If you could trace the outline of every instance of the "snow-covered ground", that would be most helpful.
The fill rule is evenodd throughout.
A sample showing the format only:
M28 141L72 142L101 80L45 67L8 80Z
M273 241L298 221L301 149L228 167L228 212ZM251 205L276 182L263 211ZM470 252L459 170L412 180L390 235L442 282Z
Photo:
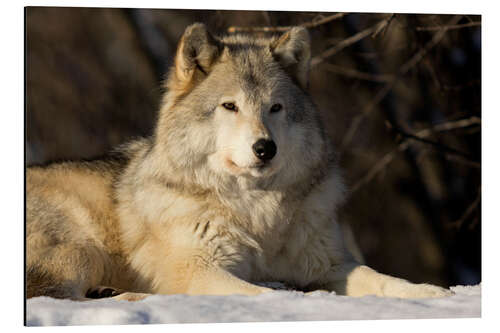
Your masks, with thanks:
M102 299L85 302L79 302L42 297L33 298L27 301L27 326L70 325L107 324L141 324L186 323L241 322L272 321L338 320L381 319L444 318L468 318L481 316L481 285L451 287L456 294L450 297L435 299L409 299L383 298L372 296L357 298L342 296L320 291L307 294L301 292L280 290L256 296L198 296L176 295L155 295L138 302L119 301L108 299Z

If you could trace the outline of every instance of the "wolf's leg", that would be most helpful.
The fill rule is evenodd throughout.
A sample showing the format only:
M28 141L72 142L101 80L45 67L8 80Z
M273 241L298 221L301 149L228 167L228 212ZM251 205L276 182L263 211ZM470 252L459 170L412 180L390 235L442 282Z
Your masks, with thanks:
M76 300L81 300L86 299L86 294L90 287L101 284L105 275L105 267L110 265L104 252L92 245L82 246L71 244L58 244L52 247L41 248L36 250L32 247L27 249L27 265L26 278L27 298L39 296L47 296L57 298L64 298Z
M451 291L440 287L428 284L414 284L402 279L379 273L365 265L360 265L356 263L347 263L336 266L330 274L327 288L341 294L352 296L356 296L373 295L390 297L411 298L416 298L439 297L448 296L453 294Z
M144 299L147 297L152 295L153 294L144 293L128 292L124 292L120 294L112 297L110 299L116 300L135 301L139 301Z
M240 279L226 270L218 268L211 268L195 272L192 278L187 291L188 294L224 295L236 294L247 295L255 295L271 291L272 289L255 285Z
M105 286L99 286L91 288L87 291L85 297L89 300L107 298L115 300L138 301L152 295L153 294L144 293L128 292L122 289Z
M86 298L83 291L78 282L57 282L53 280L48 279L44 281L34 280L28 276L27 279L26 292L26 296L28 299L34 297L42 296L46 296L61 299L81 300L85 300Z
M182 293L193 295L228 295L232 294L251 295L255 295L273 290L271 289L254 285L238 278L233 275L232 274L221 269L213 269L195 273L189 285L187 290ZM138 301L152 295L147 293L124 292L112 297L110 298L116 300ZM160 289L159 293L162 293Z
M128 292L122 289L105 286L97 286L89 289L85 295L85 299L81 299L87 301L106 298L115 300L138 301L152 295L147 293Z
M46 194L38 193L36 188L32 188L31 192L27 193L26 210L26 293L27 298L42 296L83 300L88 289L94 286L108 283L110 268L114 267L114 263L103 247L101 243L95 240L92 233L87 230L92 222L84 218L86 209L78 210L81 205L73 198L63 196L69 200L49 198ZM81 213L80 220L75 219L75 215L70 213L71 208Z
M180 293L194 295L228 295L232 294L251 295L255 295L266 292L272 291L272 289L251 284L234 276L234 275L222 269L214 268L201 270L194 272L191 280L186 290L179 292L166 291L159 288L157 293L164 294ZM147 293L123 292L114 295L110 298L116 300L138 301L152 295ZM95 289L93 287L90 292L99 292L99 290L107 294L113 292L109 287L99 287Z
M164 294L179 294L202 295L228 295L232 294L251 295L255 295L266 292L271 291L271 289L255 285L245 281L239 278L227 271L214 265L207 266L203 266L195 264L185 264L195 268L184 270L176 268L175 272L171 270L169 274L162 274L163 281L159 282L154 290L155 293ZM180 265L174 265L171 266L179 268Z

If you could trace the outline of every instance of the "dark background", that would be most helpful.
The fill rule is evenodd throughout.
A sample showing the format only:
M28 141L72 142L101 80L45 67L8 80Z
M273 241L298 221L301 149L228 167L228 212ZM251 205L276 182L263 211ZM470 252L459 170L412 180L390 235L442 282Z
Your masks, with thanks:
M251 28L308 25L312 40L313 67L311 71L310 92L321 110L324 121L334 143L338 147L346 181L351 190L348 201L341 211L341 220L351 225L368 264L379 271L419 282L430 282L441 285L474 284L481 280L481 38L480 15L426 15L349 13L331 20L326 19L337 13L291 12L61 8L30 8L26 8L26 165L65 159L91 158L102 155L115 146L134 137L151 134L162 91L161 82L172 61L177 42L187 25L202 21L215 33L224 33L232 26ZM330 56L321 58L322 53L333 49Z

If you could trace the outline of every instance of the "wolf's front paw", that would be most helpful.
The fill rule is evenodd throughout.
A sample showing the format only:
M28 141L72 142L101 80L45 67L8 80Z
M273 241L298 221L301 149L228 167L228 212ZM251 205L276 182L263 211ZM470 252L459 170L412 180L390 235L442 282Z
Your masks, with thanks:
M421 298L433 298L450 296L454 294L451 290L447 289L437 286L429 284L416 284L414 288L414 292L413 290L414 296L410 296L408 297Z
M92 299L107 298L116 296L123 293L125 291L120 289L106 286L95 286L97 287L90 288L86 293L85 297L88 298Z
M116 296L115 296L111 298L115 300L130 301L139 301L144 299L152 295L153 294L141 293L129 292L125 292Z
M429 284L413 284L405 281L401 283L394 283L390 284L390 287L385 290L388 296L404 298L434 298L450 296L454 294L451 290L447 289L437 286Z

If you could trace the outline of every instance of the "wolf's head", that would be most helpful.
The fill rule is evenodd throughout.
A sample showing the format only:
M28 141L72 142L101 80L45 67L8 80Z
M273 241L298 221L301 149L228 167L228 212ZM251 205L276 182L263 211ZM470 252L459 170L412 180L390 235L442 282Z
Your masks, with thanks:
M271 178L288 185L307 176L325 157L325 140L316 109L306 92L310 57L310 44L308 32L305 28L295 27L280 36L259 39L241 35L234 35L218 38L212 36L202 24L194 24L187 28L179 43L173 67L166 82L167 91L161 111L156 134L156 143L176 168L190 170L197 174L207 169L218 177L231 177L263 180Z

